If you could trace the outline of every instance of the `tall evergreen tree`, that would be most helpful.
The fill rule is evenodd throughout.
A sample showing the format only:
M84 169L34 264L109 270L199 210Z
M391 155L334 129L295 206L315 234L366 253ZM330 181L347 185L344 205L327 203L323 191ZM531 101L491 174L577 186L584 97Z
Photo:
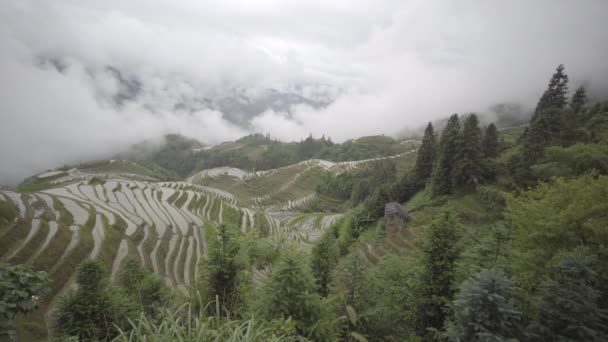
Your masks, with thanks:
M52 327L53 333L61 337L74 336L81 340L111 340L117 332L117 327L125 328L128 324L126 320L130 315L132 319L134 306L118 292L109 292L107 273L102 261L88 259L78 266L77 281L79 286L76 291L69 290L61 299L57 309L53 314Z
M557 142L561 135L560 129L561 127L562 114L560 110L554 108L550 108L542 112L535 121L531 122L530 126L527 132L523 145L523 160L524 166L528 168L544 156L544 148Z
M586 91L585 87L583 86L579 86L581 87L577 88L574 94L571 99L570 105L569 106L571 111L576 114L580 113L584 106L587 100Z
M329 296L330 288L331 274L338 260L339 252L333 232L329 231L323 235L323 236L313 248L311 259L311 267L318 293L323 297Z
M519 337L521 313L516 310L513 302L514 288L512 281L499 271L493 270L482 270L464 282L460 287L460 291L454 303L455 319L448 329L448 336L450 341L460 342L469 341L507 341Z
M443 132L442 133L437 154L436 160L433 168L431 180L431 191L433 196L450 194L453 188L452 179L452 173L455 165L459 147L460 127L460 122L457 114L453 114L450 118Z
M418 334L422 336L428 336L428 329L442 330L444 322L447 317L447 309L454 296L453 284L454 280L455 264L459 255L459 251L456 247L457 239L456 229L454 220L447 213L431 225L422 248L423 254L422 265L423 269L419 281L418 297L416 307L417 315L416 329Z
M429 122L425 130L421 145L418 151L418 153L414 171L415 182L422 187L432 174L433 164L436 152L436 142L434 130L431 122Z
M541 301L537 304L538 316L534 323L529 328L532 341L582 341L599 342L608 340L608 312L597 305L601 294L597 287L597 274L592 267L593 259L575 252L563 256L552 279L545 281L541 286Z
M492 123L487 126L483 139L482 148L484 158L496 158L498 155L498 142L497 129L494 123Z
M585 131L581 129L587 117L582 113L586 100L586 89L582 86L577 89L572 97L568 107L561 112L559 138L559 142L561 145L566 147L585 139Z
M567 103L568 81L568 77L564 70L565 70L564 66L561 64L556 68L556 72L552 75L547 88L541 97L537 105L532 121L535 121L544 110L551 109L556 109L560 110L564 108Z
M211 241L209 256L202 266L200 290L203 305L206 305L210 314L231 315L237 314L244 300L242 290L248 281L247 274L244 263L240 259L240 246L230 230L225 224L221 224L218 229L217 239ZM220 312L214 312L219 305Z
M544 147L557 142L561 139L563 124L563 109L565 109L567 103L568 81L568 77L564 71L564 66L560 64L551 78L547 88L540 99L530 123L530 128L525 136L523 150L523 168L527 169L544 155Z
M280 258L274 267L271 275L264 285L263 290L262 302L260 306L262 315L267 319L286 319L291 318L296 324L299 333L306 335L318 320L320 316L319 297L316 291L313 277L306 262L306 258L301 252L293 250L288 250L283 252Z
M475 114L470 114L464 121L462 133L460 141L460 145L454 170L454 185L463 188L468 188L474 186L480 182L482 177L482 173L481 160L482 156L481 147L481 131L479 127L479 120Z
M132 299L136 303L139 308L143 309L144 313L152 317L159 309L167 306L171 300L171 294L169 289L159 276L144 267L138 258L128 258L121 267L116 279L116 283L125 291L126 295Z

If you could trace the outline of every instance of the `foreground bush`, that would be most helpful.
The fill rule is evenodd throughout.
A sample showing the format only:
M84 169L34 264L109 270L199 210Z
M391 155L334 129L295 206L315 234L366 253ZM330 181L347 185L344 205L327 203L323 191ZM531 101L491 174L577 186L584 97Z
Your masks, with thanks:
M295 331L295 326L288 321L281 325L282 333L274 328L277 324L262 322L253 318L245 320L237 320L216 316L205 317L203 313L196 313L191 304L184 304L176 310L163 310L160 315L160 320L151 319L142 313L138 319L130 321L131 327L125 330L119 329L120 333L113 341L133 342L138 341L154 342L159 341L207 342L216 341L304 341L300 338L283 334L287 330Z

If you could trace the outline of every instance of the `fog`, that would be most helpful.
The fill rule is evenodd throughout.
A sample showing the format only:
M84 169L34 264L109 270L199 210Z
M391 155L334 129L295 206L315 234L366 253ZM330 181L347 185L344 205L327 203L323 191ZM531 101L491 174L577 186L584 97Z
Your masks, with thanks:
M76 161L108 157L126 145L174 132L211 144L231 140L252 132L268 133L285 141L326 134L336 141L372 134L394 134L455 113L484 112L498 103L513 103L532 109L557 64L565 64L572 89L583 83L599 97L608 86L608 24L605 19L608 4L605 0L475 1L417 1L393 0L293 1L263 0L250 1L142 0L119 1L37 0L4 0L0 5L0 184L12 185L34 173ZM257 101L262 110L231 113L214 103L243 97L245 105L261 99L271 90L278 92L280 100L291 94L306 99L280 105Z

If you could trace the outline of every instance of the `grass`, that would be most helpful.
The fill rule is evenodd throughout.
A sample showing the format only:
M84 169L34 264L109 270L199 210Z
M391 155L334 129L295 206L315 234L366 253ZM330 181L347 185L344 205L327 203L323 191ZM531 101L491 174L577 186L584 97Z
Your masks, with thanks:
M171 265L173 266L173 272L172 277L176 285L183 283L184 266L185 262L186 255L185 255L187 243L187 236L185 235L179 234L179 238L177 241L172 257ZM181 249L180 247L183 243L183 247ZM175 264L177 261L177 267Z
M46 221L41 220L39 224L39 229L35 236L19 251L11 261L18 264L23 263L29 263L38 250L41 248L47 236L49 231L49 227Z
M211 220L218 222L219 222L219 214L220 204L221 200L217 198L216 197L212 204L211 208L209 208L209 211Z
M50 177L38 178L37 176L33 176L27 179L21 184L18 186L17 191L24 192L30 192L42 190L52 186L50 182L68 175L65 171L61 173Z
M527 127L510 127L512 128L507 128L498 130L498 140L501 141L501 140L510 145L516 144L517 141L526 128Z
M265 215L257 213L255 213L255 226L254 226L258 231L260 235L260 237L268 237L270 234L270 224L267 219Z
M104 229L105 238L102 244L102 248L98 257L105 265L111 265L116 256L122 235L122 233L126 227L126 224L121 217L119 222L118 219L114 225L110 225L107 218L103 215L101 215L103 225Z
M181 193L179 191L175 191L172 195L168 197L167 202L171 204L173 204L179 197Z
M12 201L8 201L0 200L0 237L5 228L9 227L14 220L18 215L18 211L16 207Z
M27 236L30 226L30 221L19 218L16 223L12 224L4 233L0 238L0 250L4 256L10 255L12 251L13 251L20 246Z
M56 197L53 197L53 206L60 214L59 222L57 223L60 223L66 226L70 226L74 223L74 219L73 216Z
M97 177L93 177L89 180L88 184L93 186L97 185L101 185L105 184L105 180Z
M229 225L231 225L240 229L242 217L239 212L231 206L224 203L222 211L223 213L223 222Z
M175 310L165 309L161 311L159 320L153 320L142 314L138 319L130 322L132 327L127 331L122 331L113 341L118 342L134 342L142 341L151 342L172 341L193 342L197 341L222 342L284 341L288 340L287 336L275 335L266 322L260 322L253 318L245 320L234 320L212 316L206 318L189 304L185 304ZM297 340L295 336L290 340ZM197 310L203 313L204 310Z
M187 192L185 190L175 201L173 204L177 207L180 208L184 205L187 200L188 196L189 196Z
M287 223L291 226L295 226L303 222L311 216L310 214L305 214L297 216L296 217L292 219Z

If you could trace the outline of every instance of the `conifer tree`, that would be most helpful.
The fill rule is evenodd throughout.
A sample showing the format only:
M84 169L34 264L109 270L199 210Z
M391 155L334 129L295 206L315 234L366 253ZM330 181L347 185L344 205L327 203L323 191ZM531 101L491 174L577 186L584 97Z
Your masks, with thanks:
M544 148L552 144L554 144L561 135L560 129L562 126L561 124L562 114L560 110L554 108L552 109L548 109L542 112L535 121L531 122L530 126L527 132L523 145L523 158L524 166L528 168L544 156Z
M450 118L441 136L436 159L433 169L431 180L431 192L433 196L445 195L451 193L453 189L452 178L453 169L455 165L459 147L460 131L460 122L457 114L453 114Z
M598 305L601 294L597 287L598 274L592 267L593 259L578 252L572 252L562 257L552 278L544 282L541 286L541 300L537 306L539 314L536 320L528 329L531 335L531 341L589 341L596 342L608 340L608 316L606 310L602 310Z
M116 325L124 327L128 324L125 319L133 308L130 302L120 297L120 293L110 293L108 286L107 272L101 261L88 259L78 266L77 280L79 286L76 291L69 291L62 297L57 310L53 315L52 330L57 336L76 336L80 340L103 340L110 339L117 333Z
M470 114L464 121L456 165L454 169L454 185L463 188L468 188L477 184L481 181L482 173L481 160L482 156L481 147L481 131L479 127L479 120L475 114Z
M170 291L162 280L155 274L143 266L138 258L128 258L124 263L117 275L116 282L126 293L126 295L138 304L137 306L144 310L145 314L152 316L161 308L166 307L170 302L171 298Z
M420 147L418 153L414 171L415 182L422 187L432 174L433 164L436 152L436 144L434 130L431 122L429 122L425 130L424 136Z
M547 88L541 97L538 103L533 117L532 122L536 121L542 112L548 109L556 109L560 110L564 108L567 103L568 81L568 76L564 73L565 67L561 64L556 68L556 72L552 75Z
M586 91L585 87L583 86L579 86L581 87L577 88L574 94L571 99L570 105L569 106L571 111L576 114L580 113L584 106L587 100Z
M282 254L276 265L274 267L272 273L262 289L263 293L262 302L260 306L263 316L267 319L287 319L291 318L296 324L299 333L304 334L317 322L320 316L319 297L316 291L313 277L306 262L306 258L301 252L294 250L286 250Z
M456 247L457 239L456 229L454 221L447 212L445 215L431 225L422 248L423 253L422 264L423 269L419 281L418 297L416 307L417 315L416 330L421 337L429 334L428 329L442 330L447 314L448 305L452 301L454 294L453 286L455 266L459 253Z
M365 289L365 275L367 268L367 261L364 254L360 251L354 248L346 257L342 258L336 267L333 284L335 293L342 292L343 294L345 304L353 306L356 309L362 309L360 306L365 296L364 287Z
M311 263L311 267L318 293L323 297L329 296L330 288L331 274L338 260L339 252L333 232L329 231L323 235L323 236L313 248L312 250Z
M523 155L524 168L528 168L542 157L544 148L549 145L556 142L561 136L563 117L562 111L567 104L568 78L564 71L564 66L560 64L551 78L547 88L540 99L530 123L530 128L524 140Z
M218 227L218 235L216 240L211 241L208 260L204 262L201 274L201 292L202 304L206 305L210 314L231 315L237 314L244 300L242 293L242 288L248 281L244 263L240 259L240 246L230 230L224 223ZM218 313L214 312L218 305L221 312Z
M484 158L496 158L498 155L498 144L497 129L494 123L491 123L486 129L483 139L482 148Z
M561 116L561 124L559 138L561 145L565 147L569 146L584 139L586 133L580 128L584 125L584 121L588 118L583 113L583 108L586 101L586 89L582 86L577 89L572 97L568 107L568 109L562 111Z
M460 291L453 305L455 318L448 329L448 336L450 341L460 342L469 341L505 341L519 337L521 314L515 308L513 301L514 287L512 281L499 271L493 270L483 270L472 276L460 286Z

